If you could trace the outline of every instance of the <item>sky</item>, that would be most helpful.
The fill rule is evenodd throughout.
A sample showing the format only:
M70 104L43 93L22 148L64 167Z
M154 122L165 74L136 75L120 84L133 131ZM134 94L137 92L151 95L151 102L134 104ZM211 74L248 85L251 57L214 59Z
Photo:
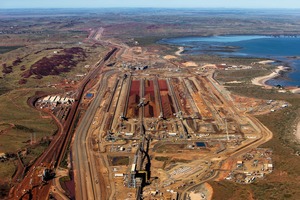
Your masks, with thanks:
M114 7L156 7L165 8L163 7L172 8L300 8L300 0L0 0L0 8L65 8L91 8Z

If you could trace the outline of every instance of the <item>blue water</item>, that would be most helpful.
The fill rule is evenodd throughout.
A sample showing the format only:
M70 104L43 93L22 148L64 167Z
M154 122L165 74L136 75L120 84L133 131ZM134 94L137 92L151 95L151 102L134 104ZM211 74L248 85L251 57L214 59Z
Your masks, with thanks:
M196 142L196 146L199 147L206 147L205 143L203 142Z
M91 93L87 93L86 96L86 98L92 98L93 96L93 94Z
M181 46L185 47L184 54L192 55L207 54L211 54L229 57L257 57L278 60L287 63L292 69L291 71L281 78L273 79L267 82L268 84L273 85L279 84L285 86L300 86L300 60L289 58L292 56L300 56L300 37L295 38L289 37L281 37L277 38L268 36L251 35L241 36L233 35L231 36L223 36L201 37L188 37L165 39L158 42L160 43Z

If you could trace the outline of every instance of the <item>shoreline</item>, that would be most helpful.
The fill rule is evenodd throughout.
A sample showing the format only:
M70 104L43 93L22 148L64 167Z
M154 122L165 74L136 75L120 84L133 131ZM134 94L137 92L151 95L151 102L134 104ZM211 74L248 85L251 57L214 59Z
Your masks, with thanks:
M275 70L275 71L268 75L257 77L251 80L252 84L255 85L260 86L266 89L271 89L275 86L273 86L266 84L267 81L278 77L282 74L279 73L284 72L286 72L289 68L290 67L278 66ZM292 87L286 87L286 91L287 90L293 93L300 93L300 88Z
M291 92L296 94L300 94L300 88L293 88L289 89ZM300 135L299 138L300 140Z
M178 51L175 52L175 55L180 56L181 56L182 52L184 51L184 47L178 47Z
M266 82L271 79L273 79L280 76L280 72L285 71L286 71L286 68L283 66L278 66L275 70L275 71L270 74L263 76L257 77L253 79L252 80L252 84L259 86L261 86L267 88L271 88L274 86L267 85Z

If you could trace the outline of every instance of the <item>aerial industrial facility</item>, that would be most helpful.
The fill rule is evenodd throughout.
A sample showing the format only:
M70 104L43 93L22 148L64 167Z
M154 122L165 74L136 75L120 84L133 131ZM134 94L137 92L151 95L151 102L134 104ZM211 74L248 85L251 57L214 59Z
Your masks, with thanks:
M68 95L51 95L42 97L34 103L38 109L52 113L66 128L74 122L70 121L79 105L87 108L75 131L73 142L68 134L61 144L57 143L65 151L69 141L72 146L72 162L76 195L81 199L95 199L99 197L106 199L109 194L116 199L144 199L160 197L167 199L181 199L189 196L198 195L192 188L196 188L207 180L217 176L223 161L229 157L238 163L221 176L225 179L243 183L251 183L257 178L263 177L266 171L271 172L273 167L271 160L257 158L253 161L254 169L261 168L253 172L245 168L245 162L237 159L252 150L271 137L271 133L255 119L245 113L235 106L234 101L227 90L213 78L214 69L204 69L195 66L187 67L182 65L174 71L167 68L152 65L142 70L136 70L132 68L125 68L117 63L113 66L102 66L114 56L121 58L119 47L113 49L100 63L101 73L97 73L97 68L83 79L82 90ZM56 152L53 160L48 160L34 174L53 169L57 159L61 159L63 152ZM94 85L86 84L95 77L101 77ZM27 188L26 192L35 190L32 188ZM39 179L32 179L31 183ZM198 71L196 75L192 71Z
M79 23L79 28L72 29L74 21L67 20L67 26L54 22L48 23L49 27L56 26L67 31L66 37L71 35L67 48L62 47L65 43L57 43L50 47L40 47L31 51L36 58L31 58L29 54L16 60L14 66L15 73L20 74L21 79L13 82L17 84L16 91L25 95L23 104L30 108L35 116L32 120L38 119L44 123L35 122L33 127L27 120L30 116L21 107L20 97L9 91L4 99L24 113L19 116L17 112L8 113L10 120L18 118L18 123L7 121L2 122L0 133L14 139L12 145L16 145L18 137L11 137L8 132L21 135L26 139L19 141L17 153L0 152L0 161L4 163L10 161L17 169L12 180L12 186L8 196L12 199L83 199L139 200L143 199L180 200L212 199L212 187L222 187L243 188L235 195L252 193L261 181L266 181L269 176L292 176L283 170L276 173L279 158L273 143L269 141L274 137L267 125L283 132L286 127L273 126L272 122L262 120L263 114L271 114L278 124L283 115L291 123L295 115L291 115L293 106L297 99L292 94L290 88L274 87L268 88L268 95L260 98L265 89L261 79L252 78L270 71L277 76L283 66L277 66L277 61L263 60L259 58L233 58L207 54L199 56L189 55L183 52L191 50L191 46L180 47L153 42L149 36L142 38L131 36L140 34L135 21L143 18L133 18L134 23L125 28L120 24L95 25L94 17L89 24ZM227 53L240 50L232 46L212 46L218 51L222 50ZM12 78L9 66L3 65L4 74L1 81ZM115 37L115 29L119 35L129 28L136 28L123 38ZM165 29L155 25L147 25L146 32ZM28 80L30 89L21 88ZM284 140L282 134L274 138L279 141ZM204 20L206 24L206 28L210 28L210 23ZM22 62L27 63L31 67L23 66ZM194 15L187 13L188 19ZM255 74L248 77L249 72ZM82 40L78 42L79 34ZM181 34L186 33L183 28ZM255 92L255 96L248 95ZM106 20L110 19L111 12ZM160 36L166 34L159 32Z

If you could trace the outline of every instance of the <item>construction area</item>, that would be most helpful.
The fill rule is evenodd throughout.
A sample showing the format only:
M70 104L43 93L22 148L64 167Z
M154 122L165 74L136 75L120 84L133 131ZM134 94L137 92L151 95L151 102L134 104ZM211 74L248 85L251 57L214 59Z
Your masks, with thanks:
M61 96L55 95L57 96L47 96L38 100L35 105L37 108L42 109L45 111L47 111L53 113L59 121L64 122L67 118L69 114L70 110L71 107L75 100L74 98L70 98L65 96Z
M226 178L226 180L234 181L238 183L247 184L254 182L257 178L264 178L267 174L271 173L274 169L271 156L272 156L272 150L268 149L265 149L257 148L245 154L236 161L236 169L235 169L229 173L229 174Z
M207 72L198 77L188 72L178 71L174 73L162 68L159 75L156 68L139 71L134 71L122 68L108 84L99 108L90 127L93 144L92 149L101 156L100 169L105 169L102 182L109 184L109 190L115 199L180 199L189 195L196 196L201 194L191 194L186 191L202 187L204 181L217 175L222 161L234 154L241 154L244 145L249 148L256 145L261 139L269 136L259 125L235 107L232 98L212 78L212 72ZM235 171L227 174L230 179L240 182L234 178L239 174L248 175L243 171ZM249 183L255 180L251 177L263 176L251 168L251 176L244 181ZM260 169L262 160L257 158Z
M271 150L256 149L258 145L269 139L272 134L254 118L246 113L263 113L274 109L278 109L288 105L283 102L248 100L238 96L230 95L227 90L220 85L213 78L213 71L204 71L195 75L193 71L199 70L196 66L179 68L175 70L149 65L149 67L137 70L120 66L116 65L104 68L99 82L92 87L88 87L85 93L75 93L69 92L65 94L44 96L38 99L35 103L36 107L53 114L63 124L69 117L70 112L79 102L75 95L81 95L80 105L85 115L80 121L80 126L75 133L74 148L72 152L76 152L73 163L77 166L74 171L76 195L95 199L98 196L104 199L110 195L115 199L166 199L170 200L185 199L207 199L211 195L204 183L208 180L218 177L243 184L253 183L257 178L262 178L267 174L272 172L273 166L271 158ZM232 164L224 168L223 161L230 159ZM250 104L255 105L252 110L245 110ZM92 176L83 176L89 172Z
M219 177L243 184L255 182L256 178L262 178L274 168L271 158L271 150L256 149L259 145L264 143L272 137L272 133L257 120L247 113L253 113L257 114L289 106L283 102L249 100L231 94L214 79L214 70L202 70L201 66L186 66L181 63L174 63L158 58L153 65L145 63L145 54L134 55L140 64L125 64L133 57L128 55L130 51L121 47L113 47L84 80L78 91L40 97L35 103L36 107L54 115L56 119L70 130L69 125L80 123L75 131L73 140L68 136L58 144L65 150L69 140L72 144L72 152L70 173L74 178L74 192L79 199L116 199L164 199L168 200L187 199L207 199L211 194L204 184L209 180ZM53 153L61 158L63 152L59 151ZM74 117L76 113L81 117L76 121ZM252 110L245 110L251 106L254 105ZM53 163L45 169L51 169ZM148 57L156 56L149 53ZM137 68L132 66L147 66ZM231 160L231 164L226 163Z
M175 68L168 68L175 64L158 59L154 65L142 63L138 69L131 67L123 67L126 53L117 48L112 48L103 59L98 62L87 76L82 78L82 82L77 90L68 90L61 94L53 94L46 96L41 96L32 100L32 104L39 110L49 113L61 128L52 146L30 172L35 178L28 177L20 187L26 190L16 190L16 196L26 196L42 194L49 191L53 194L62 196L56 192L59 188L59 181L54 182L52 187L46 187L40 174L44 174L45 184L54 178L46 178L54 172L58 174L68 174L73 179L68 182L70 186L67 190L79 199L117 199L163 199L168 200L191 199L209 199L211 195L207 181L217 178L221 180L225 179L243 184L249 184L271 172L273 168L271 157L271 150L256 149L259 145L264 143L272 137L272 133L257 120L247 113L260 114L273 110L282 109L288 106L285 102L269 100L261 101L239 97L231 94L213 78L214 70L199 71L201 66L187 66L176 63L179 67ZM66 172L54 169L63 159L67 159L68 165ZM65 154L69 142L72 146L71 155ZM72 140L71 127L77 124ZM35 189L35 185L42 185L40 191ZM125 66L136 66L129 64ZM244 109L250 107L254 109Z

